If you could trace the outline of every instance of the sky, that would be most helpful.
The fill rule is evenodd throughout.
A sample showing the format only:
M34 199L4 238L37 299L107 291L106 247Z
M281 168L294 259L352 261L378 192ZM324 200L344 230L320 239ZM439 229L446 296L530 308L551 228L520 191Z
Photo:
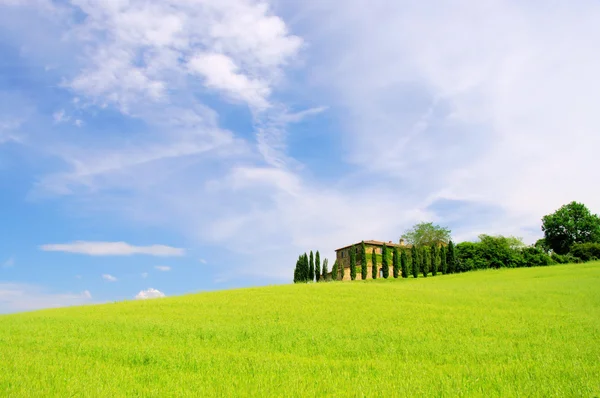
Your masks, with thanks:
M600 3L596 1L444 1L426 2L374 0L160 0L0 0L0 313L165 296L238 287L290 283L298 254L314 250L333 263L335 248L363 240L395 241L416 222L429 221L451 228L454 241L475 240L480 233L514 235L531 244L541 237L541 217L574 200L585 203L594 213L600 213L600 187L597 183L600 140Z

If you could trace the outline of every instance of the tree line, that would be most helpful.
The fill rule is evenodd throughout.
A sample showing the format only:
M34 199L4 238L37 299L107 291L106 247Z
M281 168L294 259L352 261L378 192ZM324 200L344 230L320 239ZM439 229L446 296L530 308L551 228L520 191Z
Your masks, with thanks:
M519 237L481 234L476 241L461 242L455 245L450 238L451 234L450 229L429 223L417 224L403 234L401 238L407 242L407 248L382 246L381 263L382 278L389 278L391 265L393 277L424 277L491 268L508 268L541 266L599 260L600 256L600 217L590 212L584 204L573 202L542 218L542 230L545 236L529 247ZM374 249L368 254L364 241L350 248L350 279L355 280L360 273L360 279L366 279L368 274L367 257L370 253L372 278L376 280L379 276L378 257ZM312 251L308 257L305 253L299 257L294 274L294 282L321 281L328 279L327 264L325 259L322 271L319 267L319 254L317 250L315 264ZM344 278L345 268L338 265L336 260L332 269L332 279ZM361 262L361 266L356 267L357 261Z

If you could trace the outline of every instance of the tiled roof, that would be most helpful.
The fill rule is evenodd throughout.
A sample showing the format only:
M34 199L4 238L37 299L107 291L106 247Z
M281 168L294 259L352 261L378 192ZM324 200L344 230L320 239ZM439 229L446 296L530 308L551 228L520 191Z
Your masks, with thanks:
M383 246L383 243L384 244L389 247L397 247L406 248L411 247L411 245L394 243L392 242L388 242L372 240L363 241L366 245L377 246ZM335 250L336 252L356 245L359 245L363 242L358 242L358 243L353 244L342 247Z

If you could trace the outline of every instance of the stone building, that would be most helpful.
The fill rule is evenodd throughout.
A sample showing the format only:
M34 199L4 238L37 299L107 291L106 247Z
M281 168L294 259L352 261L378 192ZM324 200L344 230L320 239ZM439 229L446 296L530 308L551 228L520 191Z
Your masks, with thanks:
M367 279L372 279L372 257L373 249L377 255L378 253L377 267L378 265L378 278L382 276L382 258L381 256L384 243L388 247L390 276L392 275L392 251L396 248L408 249L412 246L405 244L402 238L399 243L387 242L370 240L364 241L366 249L367 273ZM343 280L350 280L350 250L356 247L357 253L356 259L357 275L357 280L362 278L360 271L363 259L361 259L360 253L362 241L357 243L353 244L336 249L336 260L339 267L344 267L344 275ZM342 280L338 274L337 278L331 276L335 279Z

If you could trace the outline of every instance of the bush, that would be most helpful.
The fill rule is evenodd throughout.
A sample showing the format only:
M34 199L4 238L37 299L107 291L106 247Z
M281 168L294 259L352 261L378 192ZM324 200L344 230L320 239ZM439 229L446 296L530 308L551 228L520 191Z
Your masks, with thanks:
M590 261L594 259L600 258L600 243L579 243L573 245L569 253L571 256L576 257L580 259L585 262Z
M373 248L372 253L372 279L377 279L378 268L377 263L377 257L376 253L375 248Z
M537 266L544 266L551 265L556 263L549 255L540 248L536 247L528 247L521 250L523 257L524 264L528 267Z
M407 255L405 250L403 250L402 249L400 258L401 266L402 272L401 270L402 276L402 278L407 278L409 273L408 262L408 260Z

